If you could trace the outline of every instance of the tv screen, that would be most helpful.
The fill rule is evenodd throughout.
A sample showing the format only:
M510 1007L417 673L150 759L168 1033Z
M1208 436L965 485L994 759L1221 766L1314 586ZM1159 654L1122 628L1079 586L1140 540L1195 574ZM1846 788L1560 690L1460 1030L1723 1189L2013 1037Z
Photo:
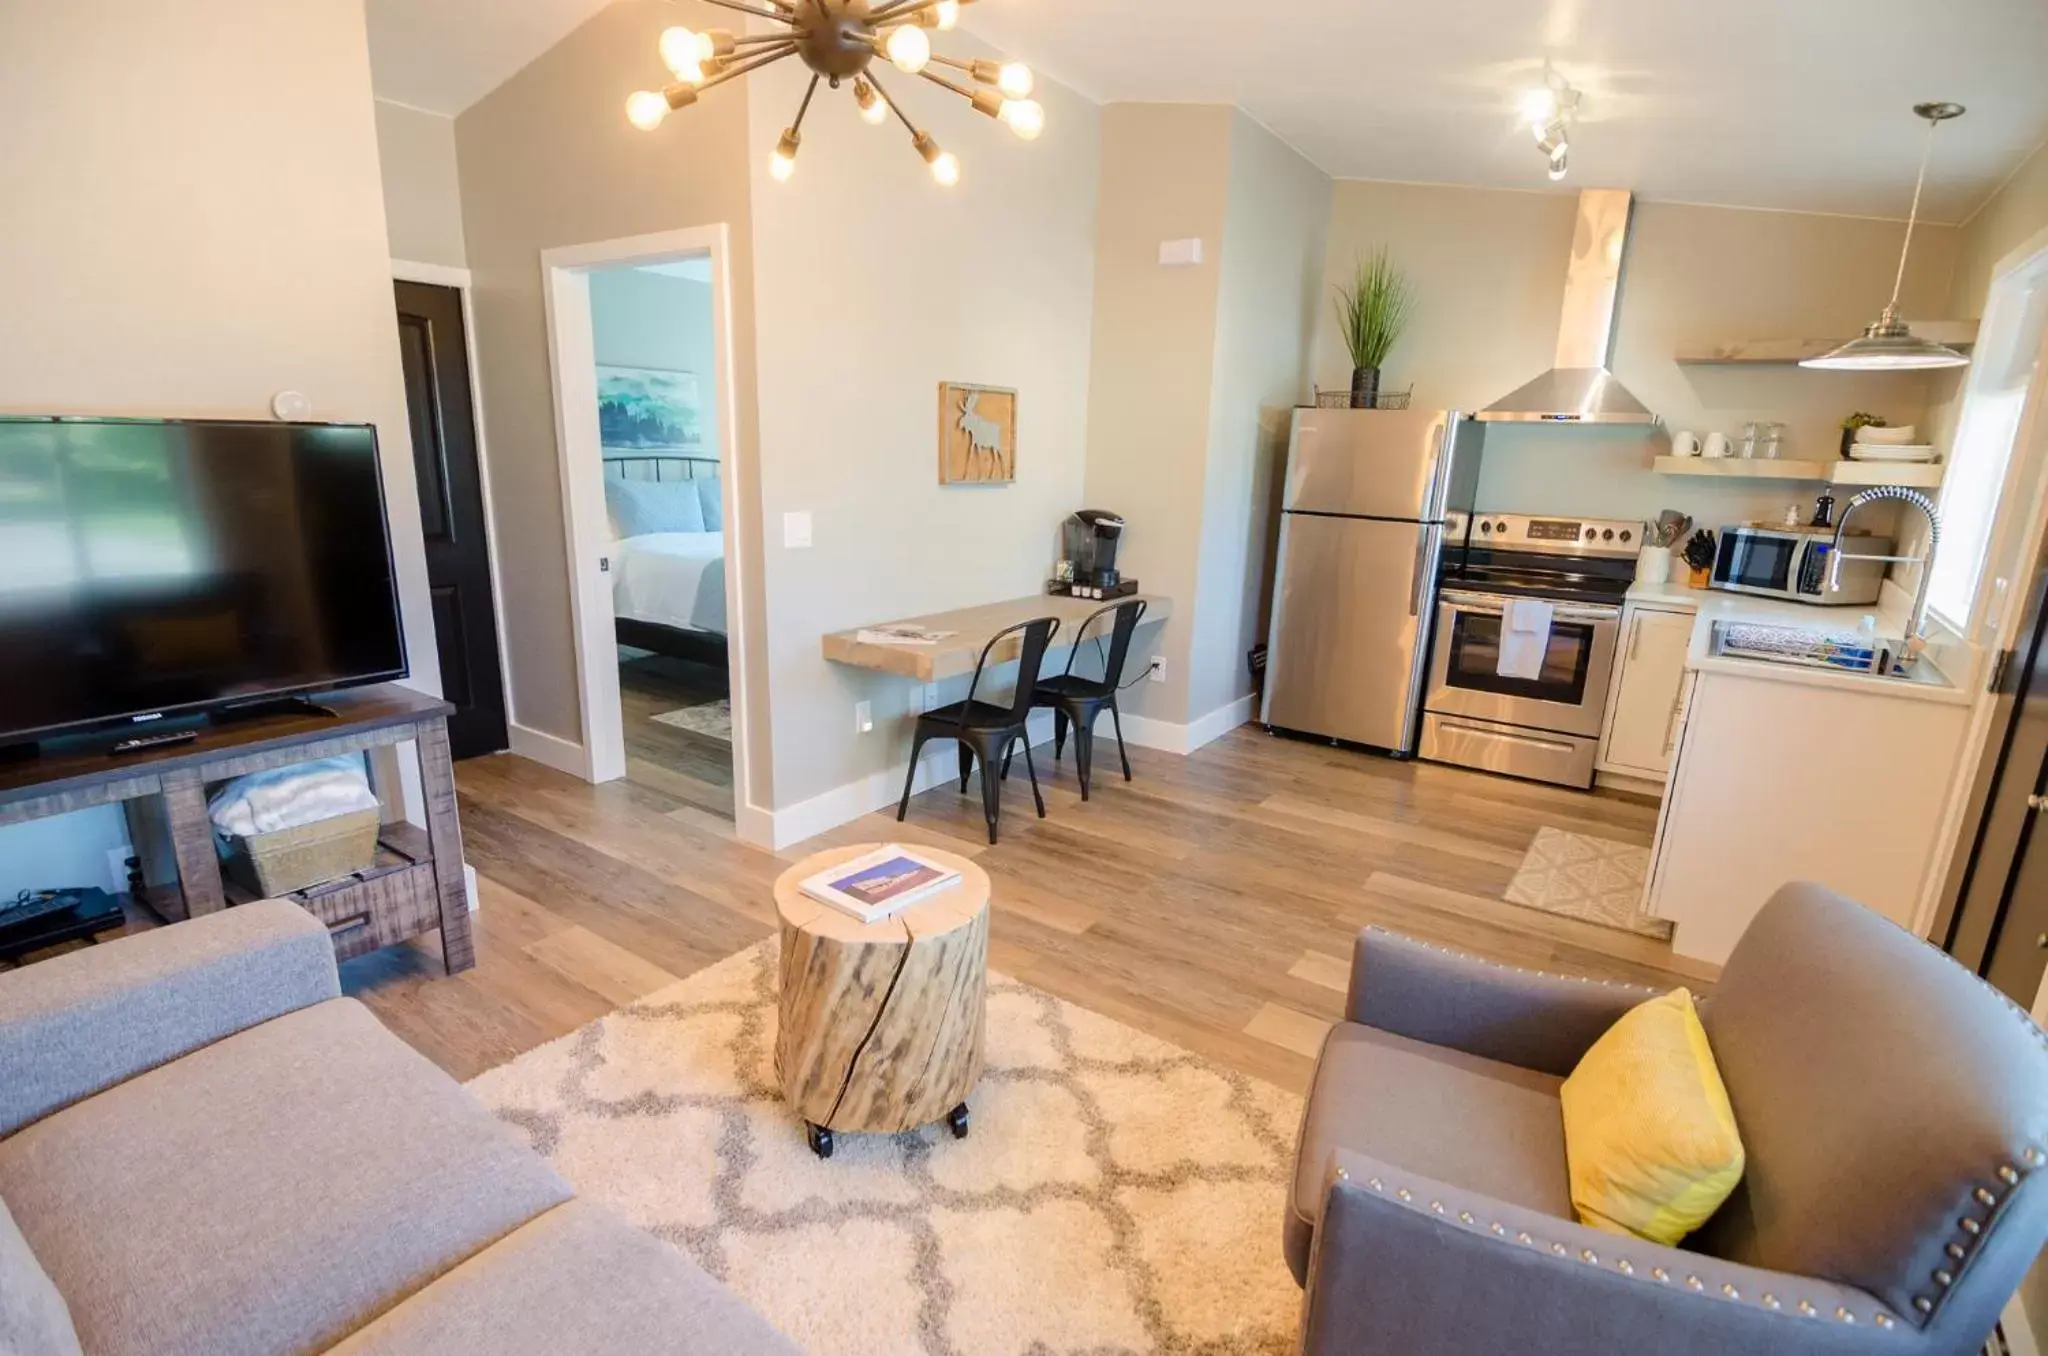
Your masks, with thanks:
M373 427L210 421L0 419L0 745L85 727L403 677L407 670Z

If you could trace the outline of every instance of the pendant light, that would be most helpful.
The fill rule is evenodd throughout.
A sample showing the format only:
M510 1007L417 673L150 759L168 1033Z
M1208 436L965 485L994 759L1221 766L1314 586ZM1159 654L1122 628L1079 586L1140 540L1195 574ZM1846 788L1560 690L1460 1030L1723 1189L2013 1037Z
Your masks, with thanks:
M1963 115L1965 108L1950 101L1916 104L1913 111L1930 124L1892 296L1877 321L1866 329L1863 336L1820 356L1802 360L1801 367L1848 371L1937 369L1964 366L1971 360L1953 348L1914 336L1907 325L1898 318L1898 303L1931 151L1934 131L1940 123Z

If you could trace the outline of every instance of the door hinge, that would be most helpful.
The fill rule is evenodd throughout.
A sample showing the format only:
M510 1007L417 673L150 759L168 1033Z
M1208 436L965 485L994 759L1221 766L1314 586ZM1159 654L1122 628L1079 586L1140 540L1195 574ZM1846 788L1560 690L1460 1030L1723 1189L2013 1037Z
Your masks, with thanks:
M1998 651L1993 660L1987 685L1987 691L1994 694L2002 693L2015 652L2010 648Z

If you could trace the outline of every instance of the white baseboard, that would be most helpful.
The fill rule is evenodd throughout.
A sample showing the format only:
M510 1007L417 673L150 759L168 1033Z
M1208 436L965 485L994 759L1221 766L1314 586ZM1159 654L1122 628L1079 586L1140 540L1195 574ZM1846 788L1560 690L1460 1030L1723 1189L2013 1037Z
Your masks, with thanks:
M902 794L906 768L891 767L851 782L789 807L771 812L772 828L767 840L777 850L827 831L876 810L896 805ZM957 778L957 763L953 744L945 741L926 750L911 787L914 795ZM1032 748L1050 744L1052 737L1051 711L1034 711L1028 725Z
M2027 1290L2023 1287L2021 1293L2014 1296L2005 1307L2000 1322L2011 1356L2042 1356L2031 1321L2021 1297Z
M585 745L511 722L508 726L510 752L588 781L592 773Z
M1123 715L1122 720L1126 741L1132 745L1186 756L1252 719L1256 699L1253 694L1247 694L1185 725L1136 715Z

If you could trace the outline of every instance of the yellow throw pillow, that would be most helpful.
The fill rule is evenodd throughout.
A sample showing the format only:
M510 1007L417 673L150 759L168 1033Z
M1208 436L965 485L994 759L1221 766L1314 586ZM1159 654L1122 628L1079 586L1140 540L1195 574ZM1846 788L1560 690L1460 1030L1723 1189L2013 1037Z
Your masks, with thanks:
M1704 1223L1737 1187L1745 1167L1745 1156L1728 1098L1689 991L1680 988L1645 1002L1628 1012L1589 1049L1560 1089L1572 1203L1582 1224L1670 1246Z

